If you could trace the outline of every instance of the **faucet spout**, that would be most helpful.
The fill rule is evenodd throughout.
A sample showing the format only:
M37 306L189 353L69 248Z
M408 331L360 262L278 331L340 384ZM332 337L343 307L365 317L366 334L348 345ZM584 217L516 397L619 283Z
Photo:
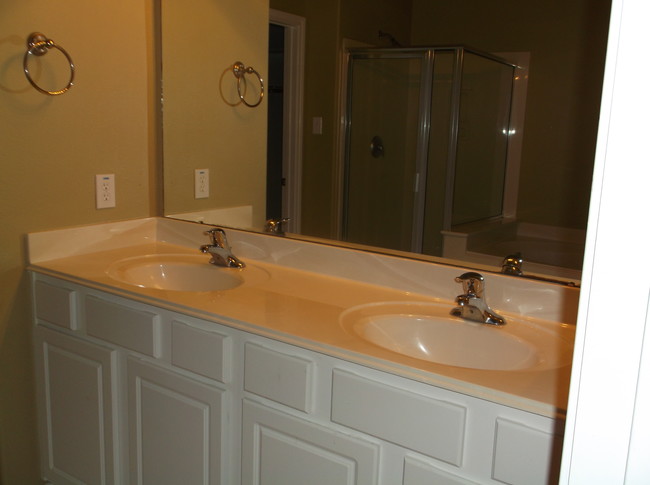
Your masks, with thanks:
M224 230L220 228L215 228L205 232L211 239L211 244L208 244L200 246L200 251L211 255L210 263L219 266L234 268L245 268L245 263L237 258L233 253L229 244Z
M455 281L462 284L464 293L456 297L457 307L451 310L451 315L472 321L499 326L506 323L505 319L492 310L484 299L485 285L483 276L478 273L472 272L467 272L456 278Z

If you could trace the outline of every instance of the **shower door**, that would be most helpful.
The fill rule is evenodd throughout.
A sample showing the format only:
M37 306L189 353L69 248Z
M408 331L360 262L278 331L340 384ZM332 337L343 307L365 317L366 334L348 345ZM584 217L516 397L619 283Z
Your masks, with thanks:
M426 181L426 147L429 125L430 95L430 80L432 51L404 49L396 52L368 51L353 51L350 55L348 82L347 131L343 220L343 238L349 242L405 251L419 251L421 247L421 221L424 208L424 188Z
M447 226L451 229L456 225L486 220L501 216L503 211L508 141L510 134L510 113L514 71L514 67L466 50L462 59L460 80L461 94L459 102L457 148L454 163L454 181L452 190L453 206Z

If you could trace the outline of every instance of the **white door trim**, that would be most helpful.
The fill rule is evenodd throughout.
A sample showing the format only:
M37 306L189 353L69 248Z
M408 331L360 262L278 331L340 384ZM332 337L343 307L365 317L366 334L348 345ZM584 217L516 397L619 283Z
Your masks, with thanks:
M648 308L650 292L650 258L646 252L649 238L647 201L650 151L648 136L650 132L650 92L647 88L650 66L644 61L650 41L650 4L645 0L613 0L601 108L578 320L560 480L560 484L643 484L650 479L647 447L650 442L649 415L646 403L650 400L650 377Z

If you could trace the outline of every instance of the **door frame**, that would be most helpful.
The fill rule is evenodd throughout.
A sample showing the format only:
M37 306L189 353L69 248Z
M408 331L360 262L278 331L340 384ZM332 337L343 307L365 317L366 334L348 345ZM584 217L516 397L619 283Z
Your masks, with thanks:
M302 175L303 129L305 29L306 23L305 18L277 10L269 9L269 23L285 27L284 73L283 138L282 142L283 150L282 161L285 184L282 191L282 216L290 218L285 227L287 232L300 233L301 223Z
M650 257L646 254L649 232L647 222L647 183L650 178L650 147L648 143L650 99L647 83L650 66L643 62L650 39L650 4L645 0L612 0L609 33L584 261L564 443L560 484L645 484L650 474L647 452L650 445L650 280Z

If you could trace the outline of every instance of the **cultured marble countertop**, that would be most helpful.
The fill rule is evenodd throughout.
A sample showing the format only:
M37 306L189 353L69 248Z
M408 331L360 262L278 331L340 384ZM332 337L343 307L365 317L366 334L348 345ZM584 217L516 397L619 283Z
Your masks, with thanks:
M447 366L401 355L371 344L347 332L338 321L342 312L358 305L377 302L410 301L441 303L453 306L452 299L434 297L427 293L375 284L279 264L278 251L261 250L252 243L257 238L271 238L272 242L285 248L284 254L299 255L295 248L307 243L291 242L292 248L287 250L280 238L242 233L240 240L237 236L238 231L229 231L234 251L249 266L242 271L263 272L266 276L225 291L197 292L173 291L137 287L111 278L107 273L109 266L122 259L154 254L199 254L194 240L197 236L202 243L202 227L192 229L194 234L185 241L184 237L161 237L160 225L174 225L172 233L182 233L185 223L146 219L139 228L137 223L126 224L134 230L114 230L105 237L87 237L80 250L70 249L65 243L66 237L78 238L82 228L30 235L30 270L225 325L299 346L426 383L550 417L563 416L567 401L570 364L558 369L502 371L484 370ZM459 272L458 268L444 269L440 272ZM577 295L570 294L570 303L577 302ZM352 251L338 248L329 248L324 251ZM559 314L573 315L565 310ZM450 283L453 294L457 289Z

